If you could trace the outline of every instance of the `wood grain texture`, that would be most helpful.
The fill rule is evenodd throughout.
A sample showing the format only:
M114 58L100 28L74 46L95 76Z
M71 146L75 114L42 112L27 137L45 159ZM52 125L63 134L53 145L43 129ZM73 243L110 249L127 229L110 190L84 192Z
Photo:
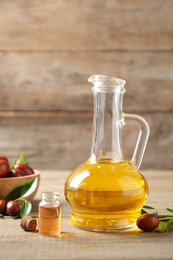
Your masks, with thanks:
M69 1L57 0L42 1L38 0L18 0L12 1L2 0L0 6L0 153L8 155L11 160L21 153L25 153L36 168L47 169L71 169L88 158L90 150L92 125L93 100L91 86L87 81L88 77L94 74L113 75L127 80L123 109L127 113L134 113L145 116L152 130L142 165L145 168L173 168L172 160L173 148L173 137L172 133L173 125L173 73L173 17L172 13L173 5L173 0L109 0L105 1L95 0L89 1L73 0ZM136 138L136 128L127 127L123 130L124 140L123 144L125 157L131 158L132 152Z
M1 154L5 154L11 160L16 158L22 153L24 153L35 169L72 169L85 161L89 158L92 138L92 112L82 112L34 112L36 113L28 112L20 112L6 113L0 112L0 132L1 140L0 144L1 148ZM156 113L152 114L141 114L149 123L151 130L150 137L142 165L142 168L162 168L169 169L173 167L172 162L173 147L170 145L173 141L173 132L172 134L173 125L172 114L168 113ZM124 158L131 159L138 133L137 128L130 126L124 126L123 135Z
M122 52L113 51L107 52L96 52L92 51L82 52L55 52L51 53L47 52L35 53L0 53L0 87L1 91L0 100L0 110L6 111L15 110L67 110L90 111L93 109L92 90L91 92L92 85L86 81L93 74L113 75L127 80L126 91L124 99L124 111L137 111L141 112L146 111L173 111L173 103L172 99L173 93L172 75L173 61L173 53L160 53Z
M122 259L172 259L172 233L143 232L136 228L129 230L119 231L112 233L102 233L90 232L78 229L73 226L69 219L70 210L64 196L64 183L69 173L68 171L52 171L49 170L41 172L41 181L38 193L32 204L34 205L31 214L37 218L38 214L38 204L41 199L41 192L46 191L59 191L62 205L62 234L58 237L48 237L40 236L37 231L33 233L29 232L24 232L20 227L20 219L0 219L0 225L1 253L4 259L23 260L25 255L25 259L60 260L82 260L80 259L88 260L101 259L99 260ZM165 209L165 207L172 208L172 199L171 195L173 192L172 182L173 178L172 171L158 171L144 171L142 172L149 184L150 192L148 203L157 209Z
M113 1L115 0L101 1L97 0L89 1L83 1L77 0L69 1L57 0L45 1L35 0L25 1L17 0L12 2L8 1L0 1L0 8L1 12L0 21L0 49L7 50L62 50L113 50L117 49L126 50L172 50L173 46L173 26L172 28L173 19L172 15L173 3L171 0L147 0L143 1L121 0Z

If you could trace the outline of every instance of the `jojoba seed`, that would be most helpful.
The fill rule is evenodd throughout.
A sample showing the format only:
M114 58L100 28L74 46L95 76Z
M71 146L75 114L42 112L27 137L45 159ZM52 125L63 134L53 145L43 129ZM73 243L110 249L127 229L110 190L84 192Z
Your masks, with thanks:
M6 209L7 201L4 199L0 199L0 214L4 214L3 215L6 213Z
M0 160L4 160L8 162L8 161L7 157L0 155Z
M22 229L26 230L26 222L33 217L29 216L25 216L21 221L20 225Z
M158 217L153 214L144 214L139 217L138 218L136 222L138 228L144 231L154 231L159 225L159 221Z
M24 173L26 172L21 171L21 170L17 168L12 170L12 175L11 173L10 177L19 177L27 175Z
M11 216L15 216L19 214L20 210L20 207L17 202L16 202L12 200L11 200L7 202L6 209L7 214Z
M14 177L21 176L29 175L34 174L34 170L28 165L21 163L17 163L14 167L13 171L14 173Z
M6 177L10 171L10 167L8 161L4 159L0 159L0 179L2 177Z
M35 230L37 226L37 221L36 219L31 217L32 216L26 216L21 220L21 224L20 225L23 230L32 232L35 231Z

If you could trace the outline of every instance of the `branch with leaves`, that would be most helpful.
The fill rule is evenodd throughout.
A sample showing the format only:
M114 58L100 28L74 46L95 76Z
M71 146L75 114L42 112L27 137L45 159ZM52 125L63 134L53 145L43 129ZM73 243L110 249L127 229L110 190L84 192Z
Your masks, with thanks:
M166 215L159 214L158 210L157 210L153 207L145 205L145 207L144 205L141 211L141 215L146 214L152 213L153 214L159 219L159 225L155 231L160 232L173 232L173 215L169 214L164 214ZM170 213L173 213L173 209L169 208L166 208L165 210Z
M36 188L37 186L38 178L36 177L31 180L32 181L26 182L26 181L21 184L10 192L6 197L5 200L8 201L13 200L17 202L20 201L20 202L23 201L23 202L20 206L20 211L18 215L13 218L23 218L29 214L31 212L32 206L31 202L26 200L26 198L32 194ZM4 218L4 215L2 214L0 214L0 217L3 218Z

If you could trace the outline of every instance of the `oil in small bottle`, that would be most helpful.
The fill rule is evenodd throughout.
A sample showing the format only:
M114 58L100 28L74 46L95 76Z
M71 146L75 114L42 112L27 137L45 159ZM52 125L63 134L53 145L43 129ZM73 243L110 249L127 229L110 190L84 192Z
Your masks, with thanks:
M42 200L39 205L39 214L38 218L39 226L39 233L40 235L49 236L58 236L61 232L61 207L60 203L58 199L59 198L59 194L55 192L46 192L42 193Z

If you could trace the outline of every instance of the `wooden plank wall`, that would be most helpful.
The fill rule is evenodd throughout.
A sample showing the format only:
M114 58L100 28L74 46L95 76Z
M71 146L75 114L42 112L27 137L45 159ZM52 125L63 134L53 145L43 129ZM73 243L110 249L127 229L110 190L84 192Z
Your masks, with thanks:
M95 0L49 0L45 1L37 0L16 0L12 1L4 0L0 2L0 153L8 156L10 160L16 158L20 153L24 153L35 169L72 169L89 158L91 143L93 103L91 86L87 81L88 77L94 74L113 75L127 80L123 109L127 113L135 113L145 117L150 126L151 132L146 152L143 161L142 168L167 169L173 168L173 26L173 0L109 0L105 1ZM130 159L136 138L136 127L126 127L123 132L124 155Z

